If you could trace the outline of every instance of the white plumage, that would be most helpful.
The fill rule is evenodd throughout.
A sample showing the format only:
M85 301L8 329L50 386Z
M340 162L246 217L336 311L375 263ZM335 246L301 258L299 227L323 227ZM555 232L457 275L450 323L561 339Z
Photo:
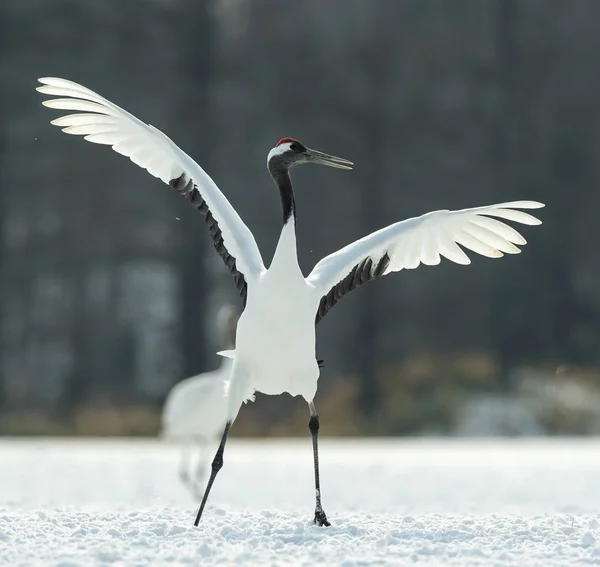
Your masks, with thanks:
M85 140L98 144L110 145L114 151L128 157L135 163L166 183L185 175L194 181L213 215L217 219L226 246L232 256L236 258L239 271L246 275L246 279L258 277L265 267L253 236L231 205L204 170L159 130L142 122L132 115L94 92L74 82L57 78L43 78L39 81L45 85L36 89L43 94L64 97L43 101L45 107L78 112L51 121L55 125L61 127L63 132L74 135L83 135Z
M454 211L442 210L432 212L396 223L375 232L326 257L317 263L307 279L321 293L325 293L346 276L358 261L369 258L376 264L386 252L391 259L382 275L406 269L416 269L420 264L439 265L442 256L458 264L469 265L471 260L457 244L492 259L502 257L504 253L517 254L521 250L515 245L525 245L526 241L515 229L491 217L501 218L529 225L542 224L537 218L516 209L536 209L544 206L540 203L529 201L516 201L506 203Z
M43 102L50 108L83 112L54 120L53 124L63 127L65 132L84 136L87 141L109 145L178 190L205 216L216 248L236 278L236 286L247 303L238 323L236 349L228 353L233 359L227 399L227 422L221 443L213 464L213 470L196 522L200 517L213 481L222 464L223 450L229 430L243 401L250 399L255 391L276 395L284 392L303 396L309 404L315 461L316 510L315 521L321 525L329 525L321 507L317 448L318 418L313 401L320 372L315 355L315 325L345 294L367 282L392 272L415 268L421 264L436 265L444 257L458 264L469 264L469 259L460 246L490 258L517 253L525 240L517 231L498 219L533 225L541 221L517 209L536 209L545 205L532 201L518 201L455 211L442 210L393 224L361 239L322 259L305 279L298 265L295 226L295 203L289 173L291 167L305 163L315 163L351 170L352 162L313 150L290 138L283 138L269 154L268 168L280 192L284 224L271 265L266 269L253 235L208 175L166 136L90 90L69 81L46 77L38 90L45 94L66 97Z
M223 358L218 369L200 374L183 380L174 386L166 399L162 414L163 436L182 445L181 459L179 469L179 476L185 486L189 488L196 497L202 497L202 485L206 462L205 454L207 446L218 441L222 434L227 420L227 401L225 389L226 383L229 379L232 363L229 359ZM192 455L195 446L198 450L198 461L195 467L191 467Z
M193 376L185 379L175 385L169 393L165 401L162 417L163 433L166 438L182 440L212 439L216 436L220 436L227 418L226 383L229 379L231 367L231 360L227 358L222 358L218 369Z

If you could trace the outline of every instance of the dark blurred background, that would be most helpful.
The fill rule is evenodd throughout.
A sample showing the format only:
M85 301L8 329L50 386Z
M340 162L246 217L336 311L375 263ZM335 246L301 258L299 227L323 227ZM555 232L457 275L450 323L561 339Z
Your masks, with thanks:
M325 359L317 400L324 435L449 435L600 434L600 200L598 164L600 104L600 3L595 0L329 0L128 0L1 0L0 5L0 434L47 434L152 435L158 431L162 401L176 381L218 365L214 318L221 303L239 303L231 278L213 249L204 224L193 208L163 184L112 151L63 135L48 122L59 114L41 106L42 96L34 91L37 77L58 76L82 83L167 133L209 172L254 233L268 263L280 229L279 199L265 166L268 150L283 136L294 136L312 147L354 160L353 173L306 167L295 172L300 260L306 272L323 256L385 224L436 209L470 207L518 199L536 199L548 204L538 214L544 225L521 230L529 242L521 255L494 260L474 256L470 268L449 263L395 274L350 294L318 327L318 356ZM306 434L307 410L301 399L259 396L256 403L243 407L234 431L238 435Z

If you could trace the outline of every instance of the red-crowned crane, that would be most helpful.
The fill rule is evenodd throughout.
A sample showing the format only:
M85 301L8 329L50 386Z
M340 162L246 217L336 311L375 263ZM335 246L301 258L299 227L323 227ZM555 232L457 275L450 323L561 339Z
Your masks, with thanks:
M517 231L498 219L533 225L541 224L538 219L517 209L537 209L545 205L532 201L517 201L455 211L439 210L393 224L360 239L319 261L306 278L298 265L296 241L296 209L289 169L300 164L313 163L350 170L353 162L310 149L292 138L282 138L268 154L267 167L280 194L283 217L282 231L270 266L266 268L253 235L223 194L204 170L165 135L94 92L74 82L56 78L43 78L37 90L44 94L60 97L44 101L46 107L76 112L51 121L69 134L82 135L90 142L108 145L169 185L188 200L204 217L216 249L233 275L245 307L238 323L235 350L221 353L233 360L227 396L227 419L222 438L212 464L210 477L195 521L198 525L217 473L222 468L224 449L231 426L243 402L252 398L255 391L271 395L285 393L302 396L308 404L310 413L309 427L313 445L316 500L314 523L330 526L321 504L318 458L319 419L314 403L320 367L315 355L315 326L344 295L365 283L390 273L425 265L439 265L442 256L461 265L471 262L459 245L490 258L502 257L504 253L515 254L526 241Z

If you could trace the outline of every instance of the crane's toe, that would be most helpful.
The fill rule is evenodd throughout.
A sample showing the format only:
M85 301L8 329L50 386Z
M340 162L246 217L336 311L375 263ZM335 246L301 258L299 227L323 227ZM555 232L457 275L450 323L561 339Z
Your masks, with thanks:
M328 521L325 513L321 510L317 510L316 512L315 510L315 516L313 522L315 524L319 526L324 526L328 527L332 524Z

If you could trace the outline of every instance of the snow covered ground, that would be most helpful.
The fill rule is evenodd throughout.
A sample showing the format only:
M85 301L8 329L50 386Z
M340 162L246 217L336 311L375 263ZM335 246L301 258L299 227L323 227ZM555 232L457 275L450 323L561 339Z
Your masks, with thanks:
M374 441L323 440L321 445L323 505L333 526L324 529L311 525L314 504L310 438L290 441L230 441L223 466L200 528L192 527L197 505L180 484L176 471L179 453L176 447L155 441L0 440L0 565L69 567L102 565L133 567L150 565L341 566L403 565L540 566L600 564L600 440L446 440Z

